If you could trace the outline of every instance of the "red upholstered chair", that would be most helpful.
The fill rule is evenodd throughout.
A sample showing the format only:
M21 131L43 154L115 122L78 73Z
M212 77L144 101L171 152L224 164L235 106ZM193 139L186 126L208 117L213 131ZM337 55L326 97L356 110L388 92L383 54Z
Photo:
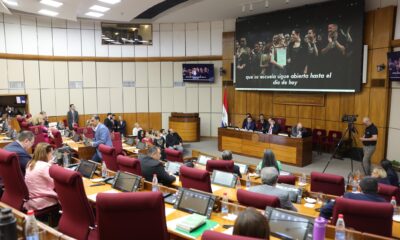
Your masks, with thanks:
M389 202L391 201L393 195L394 196L396 197L396 201L399 206L400 202L400 191L399 187L396 187L391 185L383 184L379 184L378 187L378 194L384 198Z
M268 206L276 208L280 208L280 201L278 197L276 196L268 195L260 193L253 192L241 189L237 189L237 198L238 202L242 205L254 207L260 209L264 209Z
M284 118L273 118L275 121L280 127L280 131L284 131L286 126L286 119Z
M324 139L326 139L326 130L322 129L313 129L312 134L312 138L313 148L317 150L319 154L321 153L323 145Z
M328 136L323 141L324 149L328 152L332 152L342 137L342 132L338 131L332 131L332 130L328 132Z
M114 171L118 171L117 158L116 152L114 147L112 147L102 144L100 144L98 148L102 156L102 161L104 161L106 165L107 169Z
M257 238L255 238L247 237L235 235L230 235L219 232L208 230L202 234L202 240L261 240Z
M182 152L179 151L174 149L168 148L166 148L165 151L166 156L166 160L178 162L183 162L183 156Z
M52 140L52 145L53 143L56 148L59 148L63 146L63 142L61 134L59 130L55 129L51 129L51 132L54 138Z
M165 208L162 193L160 192L131 192L127 193L120 193L116 194L104 193L98 193L96 203L98 222L98 232L100 240L119 239L150 239L165 240L169 239L169 236L166 225Z
M292 126L285 126L284 130L285 132L286 133L290 136L292 132Z
M191 188L202 191L212 193L210 175L208 171L194 168L192 168L182 165L180 168L180 180L182 184L182 187L187 188Z
M311 175L311 191L314 192L321 192L327 194L339 196L343 195L345 190L344 177L337 175L324 173L316 172L312 172Z
M112 132L111 135L112 142L113 146L115 149L117 155L122 155L120 154L126 155L124 151L123 150L121 135L119 132Z
M78 239L87 239L89 235L90 230L95 228L95 219L93 211L87 199L81 176L78 172L68 170L54 164L49 171L50 175L54 180L55 189L63 211L58 226L58 230L71 237Z
M85 137L88 138L93 139L94 137L94 132L92 128L90 127L84 127L83 129L82 127L82 132ZM80 129L79 127L78 129Z
M142 139L143 144L144 143L148 146L152 146L153 144L153 140L150 138L146 138L148 137Z
M140 160L138 160L138 159L126 156L118 155L117 157L117 161L118 169L121 171L127 172L141 176L142 176Z
M225 172L229 172L233 173L234 171L234 161L232 160L208 160L206 164L206 170L210 172L212 172L215 170L223 171Z
M332 224L335 225L339 214L343 214L345 223L347 228L353 228L358 231L365 232L388 237L392 237L392 222L393 208L390 203L374 202L341 198L337 197L336 200L333 212Z
M31 126L30 125L29 130L32 131L35 136L34 143L32 147L33 150L37 144L43 142L50 143L50 139L49 138L45 127L43 126Z
M30 125L29 122L25 121L23 121L23 123L22 121L20 125L21 131L29 131L30 129L29 130Z
M282 183L286 184L295 185L296 180L296 176L292 175L287 175L285 176L281 175L279 176L278 177L278 183Z

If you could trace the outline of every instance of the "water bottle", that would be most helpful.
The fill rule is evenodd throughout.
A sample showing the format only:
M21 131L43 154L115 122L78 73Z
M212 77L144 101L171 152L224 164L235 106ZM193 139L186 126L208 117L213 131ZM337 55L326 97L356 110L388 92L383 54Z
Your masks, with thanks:
M352 191L353 193L358 191L358 182L357 181L353 179L351 185L352 183Z
M64 167L68 167L69 165L69 161L68 154L69 153L65 152L63 154L63 165Z
M251 187L251 183L249 174L247 174L246 179L246 188L250 188Z
M17 239L17 230L16 219L13 214L11 209L7 208L1 210L0 221L0 239Z
M307 182L307 178L305 173L302 173L302 177L301 181L304 186Z
M107 178L108 177L108 173L106 165L104 161L102 162L101 175L102 173L102 178Z
M237 176L236 185L236 189L241 189L241 183L240 178L241 177Z
M223 197L221 203L221 213L225 215L229 213L229 211L227 203L229 201L226 191L223 195Z
M345 224L343 217L343 214L339 214L339 216L336 224L335 233L335 240L344 240L346 239Z
M390 203L393 207L393 216L396 216L398 214L396 210L397 208L397 204L395 196L392 196Z
M28 240L39 240L39 232L36 219L34 215L34 211L32 210L30 210L27 212L27 216L25 220L25 239Z
M317 217L314 222L313 231L313 239L316 240L324 240L325 238L325 229L327 221L322 217Z
M153 174L152 185L152 192L157 192L159 190L158 186L158 182L157 175L155 174Z

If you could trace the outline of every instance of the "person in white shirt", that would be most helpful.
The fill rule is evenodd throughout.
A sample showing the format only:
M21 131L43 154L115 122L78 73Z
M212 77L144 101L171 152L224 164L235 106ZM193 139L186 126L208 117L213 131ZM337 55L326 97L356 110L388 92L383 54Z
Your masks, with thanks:
M134 126L132 133L133 137L136 137L134 138L138 137L138 133L141 129L142 131L142 129L139 124L140 123L135 123Z

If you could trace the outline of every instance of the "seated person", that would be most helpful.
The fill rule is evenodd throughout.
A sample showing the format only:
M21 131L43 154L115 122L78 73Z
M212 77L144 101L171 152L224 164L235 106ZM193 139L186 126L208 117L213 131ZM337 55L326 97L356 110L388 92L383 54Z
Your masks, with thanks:
M262 185L253 186L248 189L248 191L265 194L268 195L276 196L279 198L280 202L280 207L284 209L295 211L297 211L297 209L295 208L290 200L289 193L288 191L274 187L276 186L279 174L276 168L274 167L266 167L261 170L261 177Z
M138 137L138 134L139 130L143 130L142 129L139 124L140 123L136 123L135 122L134 127L132 131L133 138L134 137Z
M304 127L303 129L302 123L299 122L297 125L292 128L291 136L297 138L301 138L305 136L306 136L307 132L307 131Z
M228 150L224 150L222 153L222 160L232 160L232 152ZM235 165L234 166L234 171L233 173L237 175L241 178L242 178L242 175L241 175L239 166Z
M371 177L376 178L378 182L379 183L389 185L391 185L388 178L387 179L387 175L384 169L379 167L378 168L374 168L371 174Z
M148 154L143 157L140 158L141 167L142 175L145 179L147 181L152 182L153 176L155 174L157 175L158 183L168 186L172 184L176 180L175 176L171 175L165 171L165 169L161 161L160 162L161 156L161 152L159 148L155 146L153 146L148 149Z
M27 164L25 180L27 187L29 191L29 195L30 199L24 204L24 208L27 209L39 210L58 204L58 199L57 194L54 190L54 183L53 179L49 176L49 170L53 156L53 148L50 144L46 143L39 143L36 147L33 156L32 160Z
M32 146L34 144L35 138L34 134L30 131L23 131L18 134L17 139L17 140L5 146L4 149L10 152L14 152L17 154L21 170L23 175L25 176L26 168L27 165L31 158L30 154L28 152L29 150Z
M359 191L362 193L357 193L347 192L342 196L345 198L357 200L376 202L387 202L382 197L378 195L378 180L372 177L364 177L361 181L359 185ZM335 201L331 200L331 201L321 208L320 215L322 217L329 220L332 217Z
M282 166L280 161L276 160L274 153L270 149L266 149L264 152L263 159L259 163L257 166L256 171L259 172L264 168L267 167L274 167L277 169L278 173L282 170Z
M161 131L155 131L154 134L155 136L153 140L153 145L159 147L161 152L161 160L163 160L163 162L166 158L165 149L165 145L166 141L165 139L160 132Z
M168 133L166 137L166 147L177 150L181 152L185 151L184 150L182 144L183 143L182 138L178 135L180 134L176 133L172 128L168 130Z
M270 232L269 225L267 218L262 214L254 208L248 207L243 211L239 213L234 225L233 231L233 235L248 237L260 239L269 239Z
M381 167L386 171L387 177L391 185L398 187L399 185L399 179L397 174L393 167L391 162L389 160L385 159L381 161Z
M247 121L243 128L244 129L250 131L250 130L253 131L256 129L255 123L252 118L251 116L247 118Z
M242 129L244 129L247 123L249 117L253 118L252 117L250 113L247 113L245 118L242 123Z
M276 123L274 119L270 118L268 120L267 130L266 133L269 134L278 134L280 130L280 126Z
M260 114L259 117L259 119L256 124L256 130L264 133L268 130L267 129L268 124L263 114Z

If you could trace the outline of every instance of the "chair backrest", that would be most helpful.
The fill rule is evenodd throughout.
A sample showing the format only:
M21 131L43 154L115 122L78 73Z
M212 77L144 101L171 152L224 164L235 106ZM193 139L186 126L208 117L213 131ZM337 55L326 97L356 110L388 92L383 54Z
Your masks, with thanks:
M127 172L141 176L142 176L140 160L136 159L138 158L127 157L129 156L118 155L117 158L117 162L118 168L120 171Z
M37 144L43 142L50 143L50 140L47 133L46 134L45 130L43 126L29 126L29 130L32 131L35 136L34 142L32 148L33 150Z
M229 235L224 233L208 230L202 234L202 235L201 239L204 240L261 240L257 238L256 238L240 236L236 235Z
M397 204L399 205L400 203L400 191L399 187L391 186L393 185L382 184L378 184L378 194L384 198L385 198L389 203L394 195L395 196Z
M30 129L29 130L30 124L26 121L22 121L20 124L21 131L22 130L29 131Z
M232 160L208 160L206 164L206 170L210 172L212 172L215 170L223 171L225 172L229 172L233 173L234 171L234 161Z
M296 180L296 176L292 175L279 175L278 178L278 183L283 183L293 185L295 185Z
M316 172L312 172L311 175L311 191L314 192L321 192L327 194L333 195L340 196L344 194L345 188L344 177L337 175L324 173Z
M278 197L276 196L253 192L241 189L237 189L237 198L238 202L242 205L249 206L264 210L267 206L278 208L280 207L280 201Z
M178 162L183 162L183 156L182 152L179 151L174 149L166 148L165 151L166 156L166 160Z
M97 211L99 238L100 240L117 239L152 239L165 240L169 239L166 225L165 208L162 193L160 192L130 192L128 193L119 193L117 194L101 193L97 195L96 205Z
M102 160L105 162L107 169L114 171L118 171L118 167L117 163L116 156L115 148L102 144L100 144L98 148L102 156Z
M1 201L18 210L22 212L24 202L29 199L29 192L24 180L24 179L16 153L11 152L4 150L0 148L0 175L2 179L4 187L4 192L2 196Z
M286 123L286 119L284 118L273 118L278 125L279 123L281 131L285 129Z
M390 237L392 236L392 224L393 208L390 203L374 202L358 200L349 199L345 198L336 198L336 200L333 212L332 224L335 225L339 214L343 214L345 223L347 228L353 228L358 231L365 232Z
M53 141L54 144L56 148L59 148L63 146L63 142L61 134L59 130L55 129L51 129L52 134L54 138Z
M191 168L184 165L183 164L180 168L180 180L182 184L182 187L187 188L191 188L202 191L212 193L210 175L208 171L194 168Z
M342 132L338 131L336 131L330 130L328 133L328 141L329 141L333 142L336 138L336 140L341 139L342 135Z
M78 239L87 239L91 227L95 228L95 217L86 195L82 180L82 177L78 172L65 169L57 165L53 165L49 171L50 175L54 180L55 189L57 193L59 202L61 203L62 213L58 226L58 230L71 237Z
M313 130L312 132L313 140L319 140L324 137L326 137L326 133L327 134L325 129L316 129L318 128L314 129Z
M113 146L115 149L117 155L118 155L122 154L123 150L122 141L121 136L119 132L112 132L111 135L112 142Z

